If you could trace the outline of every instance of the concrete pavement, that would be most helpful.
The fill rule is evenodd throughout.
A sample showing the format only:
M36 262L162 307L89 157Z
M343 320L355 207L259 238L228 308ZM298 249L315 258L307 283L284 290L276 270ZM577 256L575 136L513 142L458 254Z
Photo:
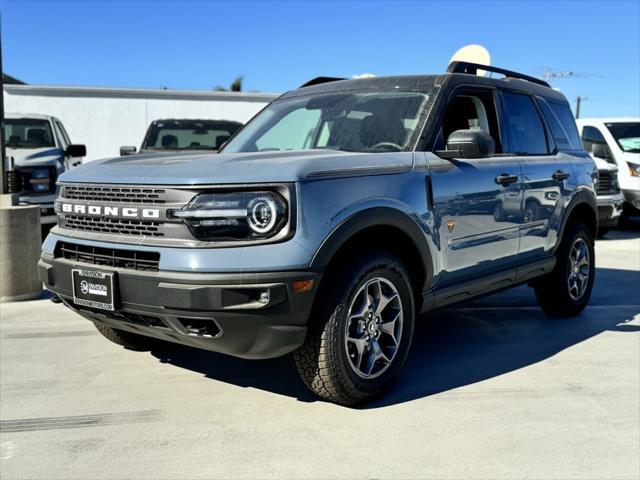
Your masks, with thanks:
M487 478L640 479L640 231L621 231L597 243L597 281L591 304L577 319L547 319L537 307L531 289L522 287L432 315L420 324L406 369L393 394L363 409L350 409L316 400L303 386L289 357L258 363L170 345L147 354L127 351L101 338L90 322L47 300L0 304L0 475L3 479L48 478L83 479L132 478L352 478Z

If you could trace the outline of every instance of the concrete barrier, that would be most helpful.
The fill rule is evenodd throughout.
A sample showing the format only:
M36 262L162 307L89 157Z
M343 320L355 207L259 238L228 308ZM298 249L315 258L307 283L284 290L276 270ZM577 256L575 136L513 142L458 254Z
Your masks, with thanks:
M39 206L16 206L0 204L0 302L24 300L38 297L42 291L42 284L37 276L37 263L40 255L41 243L40 210Z

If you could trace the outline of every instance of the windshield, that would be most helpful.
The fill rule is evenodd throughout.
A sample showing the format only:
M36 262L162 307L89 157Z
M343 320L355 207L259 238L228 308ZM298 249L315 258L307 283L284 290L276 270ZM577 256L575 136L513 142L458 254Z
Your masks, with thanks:
M177 120L173 121L156 121L149 128L142 149L174 150L216 150L236 132L242 126L239 122L223 121L204 121Z
M394 91L369 93L335 93L285 99L273 102L243 129L224 149L225 153L289 150L327 149L355 152L381 152L410 150L412 141L428 96L423 93Z
M630 122L626 123L607 123L606 125L621 149L626 152L636 153L640 153L640 122Z
M23 118L15 119L5 118L4 138L6 147L17 149L20 148L30 149L48 147L55 147L50 124L48 120Z

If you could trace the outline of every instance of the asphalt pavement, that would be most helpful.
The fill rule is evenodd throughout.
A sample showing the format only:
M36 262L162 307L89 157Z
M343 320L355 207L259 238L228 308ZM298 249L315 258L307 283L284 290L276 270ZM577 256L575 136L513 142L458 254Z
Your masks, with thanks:
M355 410L320 401L308 392L298 377L290 356L268 361L250 361L169 345L144 353L125 350L101 337L90 322L46 299L0 305L0 475L1 479L222 478L378 479L417 478L458 479L640 479L640 231L614 231L596 245L597 264L596 283L590 306L576 319L547 319L536 305L532 291L524 286L425 317L420 323L407 367L394 391L376 403Z

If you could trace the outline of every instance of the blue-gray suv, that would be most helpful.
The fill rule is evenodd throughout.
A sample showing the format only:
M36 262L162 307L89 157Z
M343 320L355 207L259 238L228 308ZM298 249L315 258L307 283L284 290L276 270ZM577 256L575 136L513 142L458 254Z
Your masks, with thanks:
M319 78L271 103L228 141L220 154L172 155L147 154L92 162L62 175L55 207L59 221L45 241L38 271L43 282L65 305L92 321L105 337L130 349L150 349L159 339L251 359L273 358L292 352L305 384L322 398L350 406L380 396L398 378L411 346L416 317L427 312L524 283L533 287L540 305L551 316L576 315L587 305L595 274L594 237L598 228L594 184L598 175L592 159L584 151L566 98L540 80L499 68L454 61L445 74L348 80ZM478 75L478 70L490 71L495 78Z

